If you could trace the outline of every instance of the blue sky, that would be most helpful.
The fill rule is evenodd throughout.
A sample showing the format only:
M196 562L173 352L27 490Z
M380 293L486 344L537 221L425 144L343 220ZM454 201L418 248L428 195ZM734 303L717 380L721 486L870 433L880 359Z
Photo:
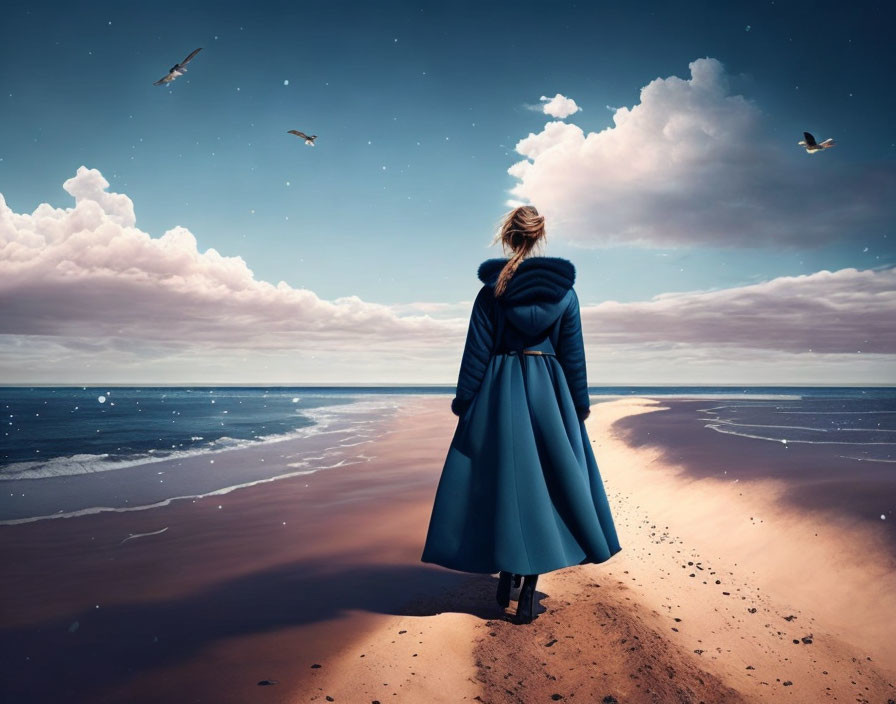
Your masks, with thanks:
M72 209L74 199L60 187L81 165L100 172L112 191L132 200L138 229L156 239L177 226L190 230L200 253L212 248L223 257L240 257L257 280L313 292L322 302L352 296L401 316L424 313L456 323L430 333L456 352L458 328L477 289L476 266L499 251L486 247L509 201L522 197L548 212L549 254L571 258L579 273L576 287L583 303L597 306L608 300L636 305L669 293L719 291L821 272L891 268L896 257L892 195L896 144L889 124L896 107L888 84L893 62L887 35L896 13L889 3L362 3L327 3L317 6L259 2L129 6L119 3L11 3L0 53L0 191L11 213L30 214L41 204ZM8 322L0 331L6 353L0 371L10 380L30 379L72 344L72 330ZM86 332L116 365L121 380L193 379L203 364L186 352L196 339L171 340L185 349L148 358L99 328ZM640 170L628 171L638 148L614 120L618 110L642 106L657 125L665 110L681 110L686 123L680 140L673 120ZM710 86L705 100L664 93L646 99L643 89L654 81L693 80L691 64L702 59ZM579 172L575 130L618 138L618 165L605 153ZM838 378L893 380L891 350L880 341L878 363L867 367L837 358ZM387 366L370 374L381 380L452 381L456 365L448 355L411 378L393 379ZM836 148L811 156L796 145L804 130L837 140ZM311 381L321 377L318 367L284 368L282 359L270 365L278 380ZM184 76L161 88L151 84L196 47L203 47ZM570 97L582 109L561 119L544 114L542 97ZM16 309L9 320L48 316L39 294L33 307ZM313 149L285 132L290 128L320 135ZM85 378L85 368L71 365L52 380ZM507 171L526 159L535 165L526 180ZM695 114L709 137L706 145L688 131ZM12 350L52 345L24 361ZM0 295L21 302L25 290L8 288ZM755 221L730 208L751 208L759 214ZM682 163L664 160L683 144ZM223 364L216 372L229 381L235 369ZM0 263L15 261L10 247L0 251ZM705 378L725 381L724 364ZM626 198L602 197L627 185ZM666 177L675 193L659 195ZM529 154L517 146L532 134ZM628 382L645 376L633 367Z

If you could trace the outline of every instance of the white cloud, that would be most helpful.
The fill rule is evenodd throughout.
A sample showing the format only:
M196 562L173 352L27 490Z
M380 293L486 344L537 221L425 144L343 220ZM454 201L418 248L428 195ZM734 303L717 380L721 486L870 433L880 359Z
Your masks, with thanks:
M74 339L118 337L254 349L353 349L368 351L385 347L401 357L396 338L409 350L438 346L445 335L456 337L464 328L465 320L437 320L427 315L400 316L388 306L367 302L353 295L326 302L310 290L293 288L282 281L276 285L256 279L242 258L223 256L212 248L200 253L194 234L178 226L155 238L137 228L132 201L125 195L106 192L109 184L97 170L81 167L63 186L75 199L75 207L60 209L43 203L31 214L15 214L0 195L0 299L3 309L0 334L61 336Z
M627 345L650 344L747 350L762 349L785 353L896 355L896 268L861 270L846 268L833 272L825 270L807 275L779 277L766 282L720 290L659 294L648 301L626 302L606 301L599 304L582 306L583 329L589 346L595 348L618 343ZM892 373L888 381L896 381L896 366L890 356Z
M729 94L727 77L720 61L707 57L689 63L691 78L657 78L642 88L638 105L615 109L612 127L586 134L578 125L555 121L518 142L515 150L526 158L507 169L519 181L509 192L514 201L533 203L546 216L550 233L583 246L631 245L664 247L696 245L741 247L767 245L813 247L863 232L893 226L894 212L889 194L896 190L896 173L891 164L852 165L834 152L810 155L795 144L803 135L771 131L770 118L743 96Z
M542 108L544 113L553 117L563 119L581 110L574 100L557 93L552 99L542 95L540 99L543 103Z

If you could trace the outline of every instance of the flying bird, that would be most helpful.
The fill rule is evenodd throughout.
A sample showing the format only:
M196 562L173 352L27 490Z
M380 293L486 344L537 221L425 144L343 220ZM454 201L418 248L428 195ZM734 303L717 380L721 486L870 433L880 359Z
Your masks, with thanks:
M303 132L296 130L289 130L288 133L295 135L305 140L305 144L310 146L314 146L314 141L317 137L317 135L307 135Z
M195 56L202 48L200 47L195 50L191 53L181 62L176 64L171 68L166 76L153 83L153 85L159 85L172 82L177 78L187 72L186 64L194 58Z
M835 145L834 139L830 138L820 143L816 143L814 136L810 133L804 131L804 141L798 142L798 145L805 147L808 153L813 153L817 151L820 151Z

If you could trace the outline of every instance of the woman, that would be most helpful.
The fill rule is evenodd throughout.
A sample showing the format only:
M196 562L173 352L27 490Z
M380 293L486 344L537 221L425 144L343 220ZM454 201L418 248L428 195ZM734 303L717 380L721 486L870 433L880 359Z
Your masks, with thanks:
M511 578L519 587L520 575L525 575L516 610L519 623L533 620L535 588L539 574L578 564L603 562L621 550L603 484L583 422L590 412L579 304L573 285L576 271L569 260L531 255L545 240L544 218L530 205L509 212L495 240L512 253L509 259L489 259L480 265L478 275L483 284L474 302L452 410L459 418L437 490L422 561L472 573L500 573L497 602L508 607Z

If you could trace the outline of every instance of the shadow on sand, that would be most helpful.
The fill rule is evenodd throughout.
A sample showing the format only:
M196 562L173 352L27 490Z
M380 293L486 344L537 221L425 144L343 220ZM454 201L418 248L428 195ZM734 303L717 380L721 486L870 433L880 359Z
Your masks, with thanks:
M260 572L216 584L212 588L172 600L120 604L91 609L28 627L0 629L0 672L8 701L51 702L91 702L135 676L189 659L219 640L335 619L349 609L396 615L424 616L447 612L467 613L482 619L512 619L494 600L497 579L490 575L473 575L424 566L376 565L337 567L321 562L302 562ZM536 613L545 611L537 604Z

